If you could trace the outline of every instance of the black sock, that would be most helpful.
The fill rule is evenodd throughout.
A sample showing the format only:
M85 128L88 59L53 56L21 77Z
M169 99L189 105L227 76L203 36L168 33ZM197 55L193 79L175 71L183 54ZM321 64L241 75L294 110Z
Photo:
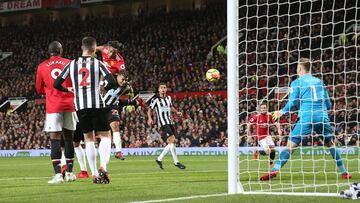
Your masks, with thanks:
M60 140L52 139L51 142L51 157L53 166L55 173L61 173L61 155L62 155L61 151Z
M266 155L266 152L262 150L260 150L259 153L261 155Z
M65 140L64 143L65 148L64 152L66 160L67 170L65 171L69 172L72 172L73 168L74 149L73 142L72 140Z
M73 170L73 159L66 159L66 163L67 167L66 171L68 172L72 172Z
M275 149L274 151L273 149L270 153L270 164L272 164L274 160L276 153Z

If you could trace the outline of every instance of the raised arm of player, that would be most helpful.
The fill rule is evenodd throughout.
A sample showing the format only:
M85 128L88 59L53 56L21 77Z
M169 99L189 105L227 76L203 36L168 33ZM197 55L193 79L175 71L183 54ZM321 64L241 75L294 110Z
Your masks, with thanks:
M105 87L105 88L107 91L111 89L117 88L118 86L118 85L114 77L109 71L106 66L107 65L100 61L99 62L99 68L101 73L104 78L108 83Z
M45 84L44 82L40 71L38 67L37 71L36 80L36 90L37 94L41 95L45 95L46 94L45 89Z
M56 79L53 85L53 87L59 90L59 91L68 92L72 92L71 89L72 88L66 88L62 86L62 84L70 74L70 67L73 62L74 64L74 61L71 62L67 65L65 67L58 77Z
M97 46L96 49L98 51L102 50L104 47L104 45L100 45L102 46Z
M287 103L283 109L281 110L281 114L284 114L289 112L290 111L295 110L297 104L299 100L300 94L300 88L298 82L298 80L296 80L292 82L291 87L289 99Z

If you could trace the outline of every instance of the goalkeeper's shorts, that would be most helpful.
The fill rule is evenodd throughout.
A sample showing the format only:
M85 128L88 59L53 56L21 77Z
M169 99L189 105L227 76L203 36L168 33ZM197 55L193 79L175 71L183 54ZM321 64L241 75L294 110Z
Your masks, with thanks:
M334 137L332 129L330 125L329 119L325 117L314 117L311 119L304 119L300 118L290 133L289 137L292 142L296 144L300 144L301 141L309 135L313 135L314 132L320 135L323 135L325 139L325 142L331 141Z

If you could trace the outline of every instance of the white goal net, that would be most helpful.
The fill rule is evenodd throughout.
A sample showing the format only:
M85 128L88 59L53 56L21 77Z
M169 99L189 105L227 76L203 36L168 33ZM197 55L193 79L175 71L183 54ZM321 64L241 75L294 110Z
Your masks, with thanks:
M236 2L228 1L228 68L229 160L229 193L261 193L336 196L342 190L347 189L350 184L359 180L360 162L359 144L360 128L359 105L360 63L359 59L360 49L360 2L356 0L330 1L325 0L248 0ZM324 91L328 91L331 102L331 110L322 112L312 112L311 120L318 116L328 115L329 120L323 118L322 122L315 121L301 127L298 146L295 151L293 146L289 147L289 141L294 143L296 124L306 120L306 114L298 111L304 101L298 101L310 94L314 102L322 99L320 87L311 86L308 93L302 88L305 84L300 85L298 98L290 112L286 113L273 123L271 113L282 110L294 91L289 88L292 82L298 78L297 69L299 61L309 59L311 75L323 81ZM276 154L274 160L275 166L271 165L271 149L267 149L267 145L272 145L271 141L265 142L258 138L260 129L265 127L275 147ZM266 122L261 121L261 107L264 103L270 116ZM270 175L270 180L260 180L266 174ZM329 136L329 128L334 138L331 142ZM353 179L348 179L351 173ZM305 129L311 128L309 133ZM286 155L284 150L288 150Z

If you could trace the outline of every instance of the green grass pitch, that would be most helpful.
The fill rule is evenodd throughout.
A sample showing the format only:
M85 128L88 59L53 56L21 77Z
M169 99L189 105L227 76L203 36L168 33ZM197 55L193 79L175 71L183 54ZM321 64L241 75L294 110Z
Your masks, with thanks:
M110 185L93 185L90 179L56 185L46 184L52 175L50 157L29 158L31 157L0 158L0 202L77 202L125 202L154 200L183 197L195 195L218 194L227 192L227 156L183 156L178 158L187 166L187 170L180 170L173 165L169 155L164 161L165 171L160 171L154 161L156 157L136 157L132 156L121 162L112 158L108 167L111 181ZM285 192L289 184L293 184L298 188L294 191L302 191L315 192L314 188L301 187L313 183L315 177L316 183L326 185L315 189L319 192L337 189L330 184L336 183L337 174L333 173L335 166L329 155L325 160L320 157L307 157L301 162L294 157L294 161L285 167L282 175L281 182ZM233 195L225 196L173 201L174 202L270 202L276 203L285 202L350 202L336 197L309 197L262 195ZM252 160L250 156L248 160L242 159L240 165L242 173L241 179L244 184L245 189L259 190L261 188L265 191L269 188L281 190L279 178L271 182L261 184L258 180L258 176L268 169L263 158L259 161ZM353 173L353 180L349 181L343 180L338 180L346 189L346 184L359 180L358 165L358 156L349 157L348 166ZM78 172L78 164L73 168ZM324 169L330 173L323 173ZM323 181L327 175L327 182ZM263 171L256 172L258 168ZM309 158L315 158L315 162ZM304 171L305 175L299 172Z

